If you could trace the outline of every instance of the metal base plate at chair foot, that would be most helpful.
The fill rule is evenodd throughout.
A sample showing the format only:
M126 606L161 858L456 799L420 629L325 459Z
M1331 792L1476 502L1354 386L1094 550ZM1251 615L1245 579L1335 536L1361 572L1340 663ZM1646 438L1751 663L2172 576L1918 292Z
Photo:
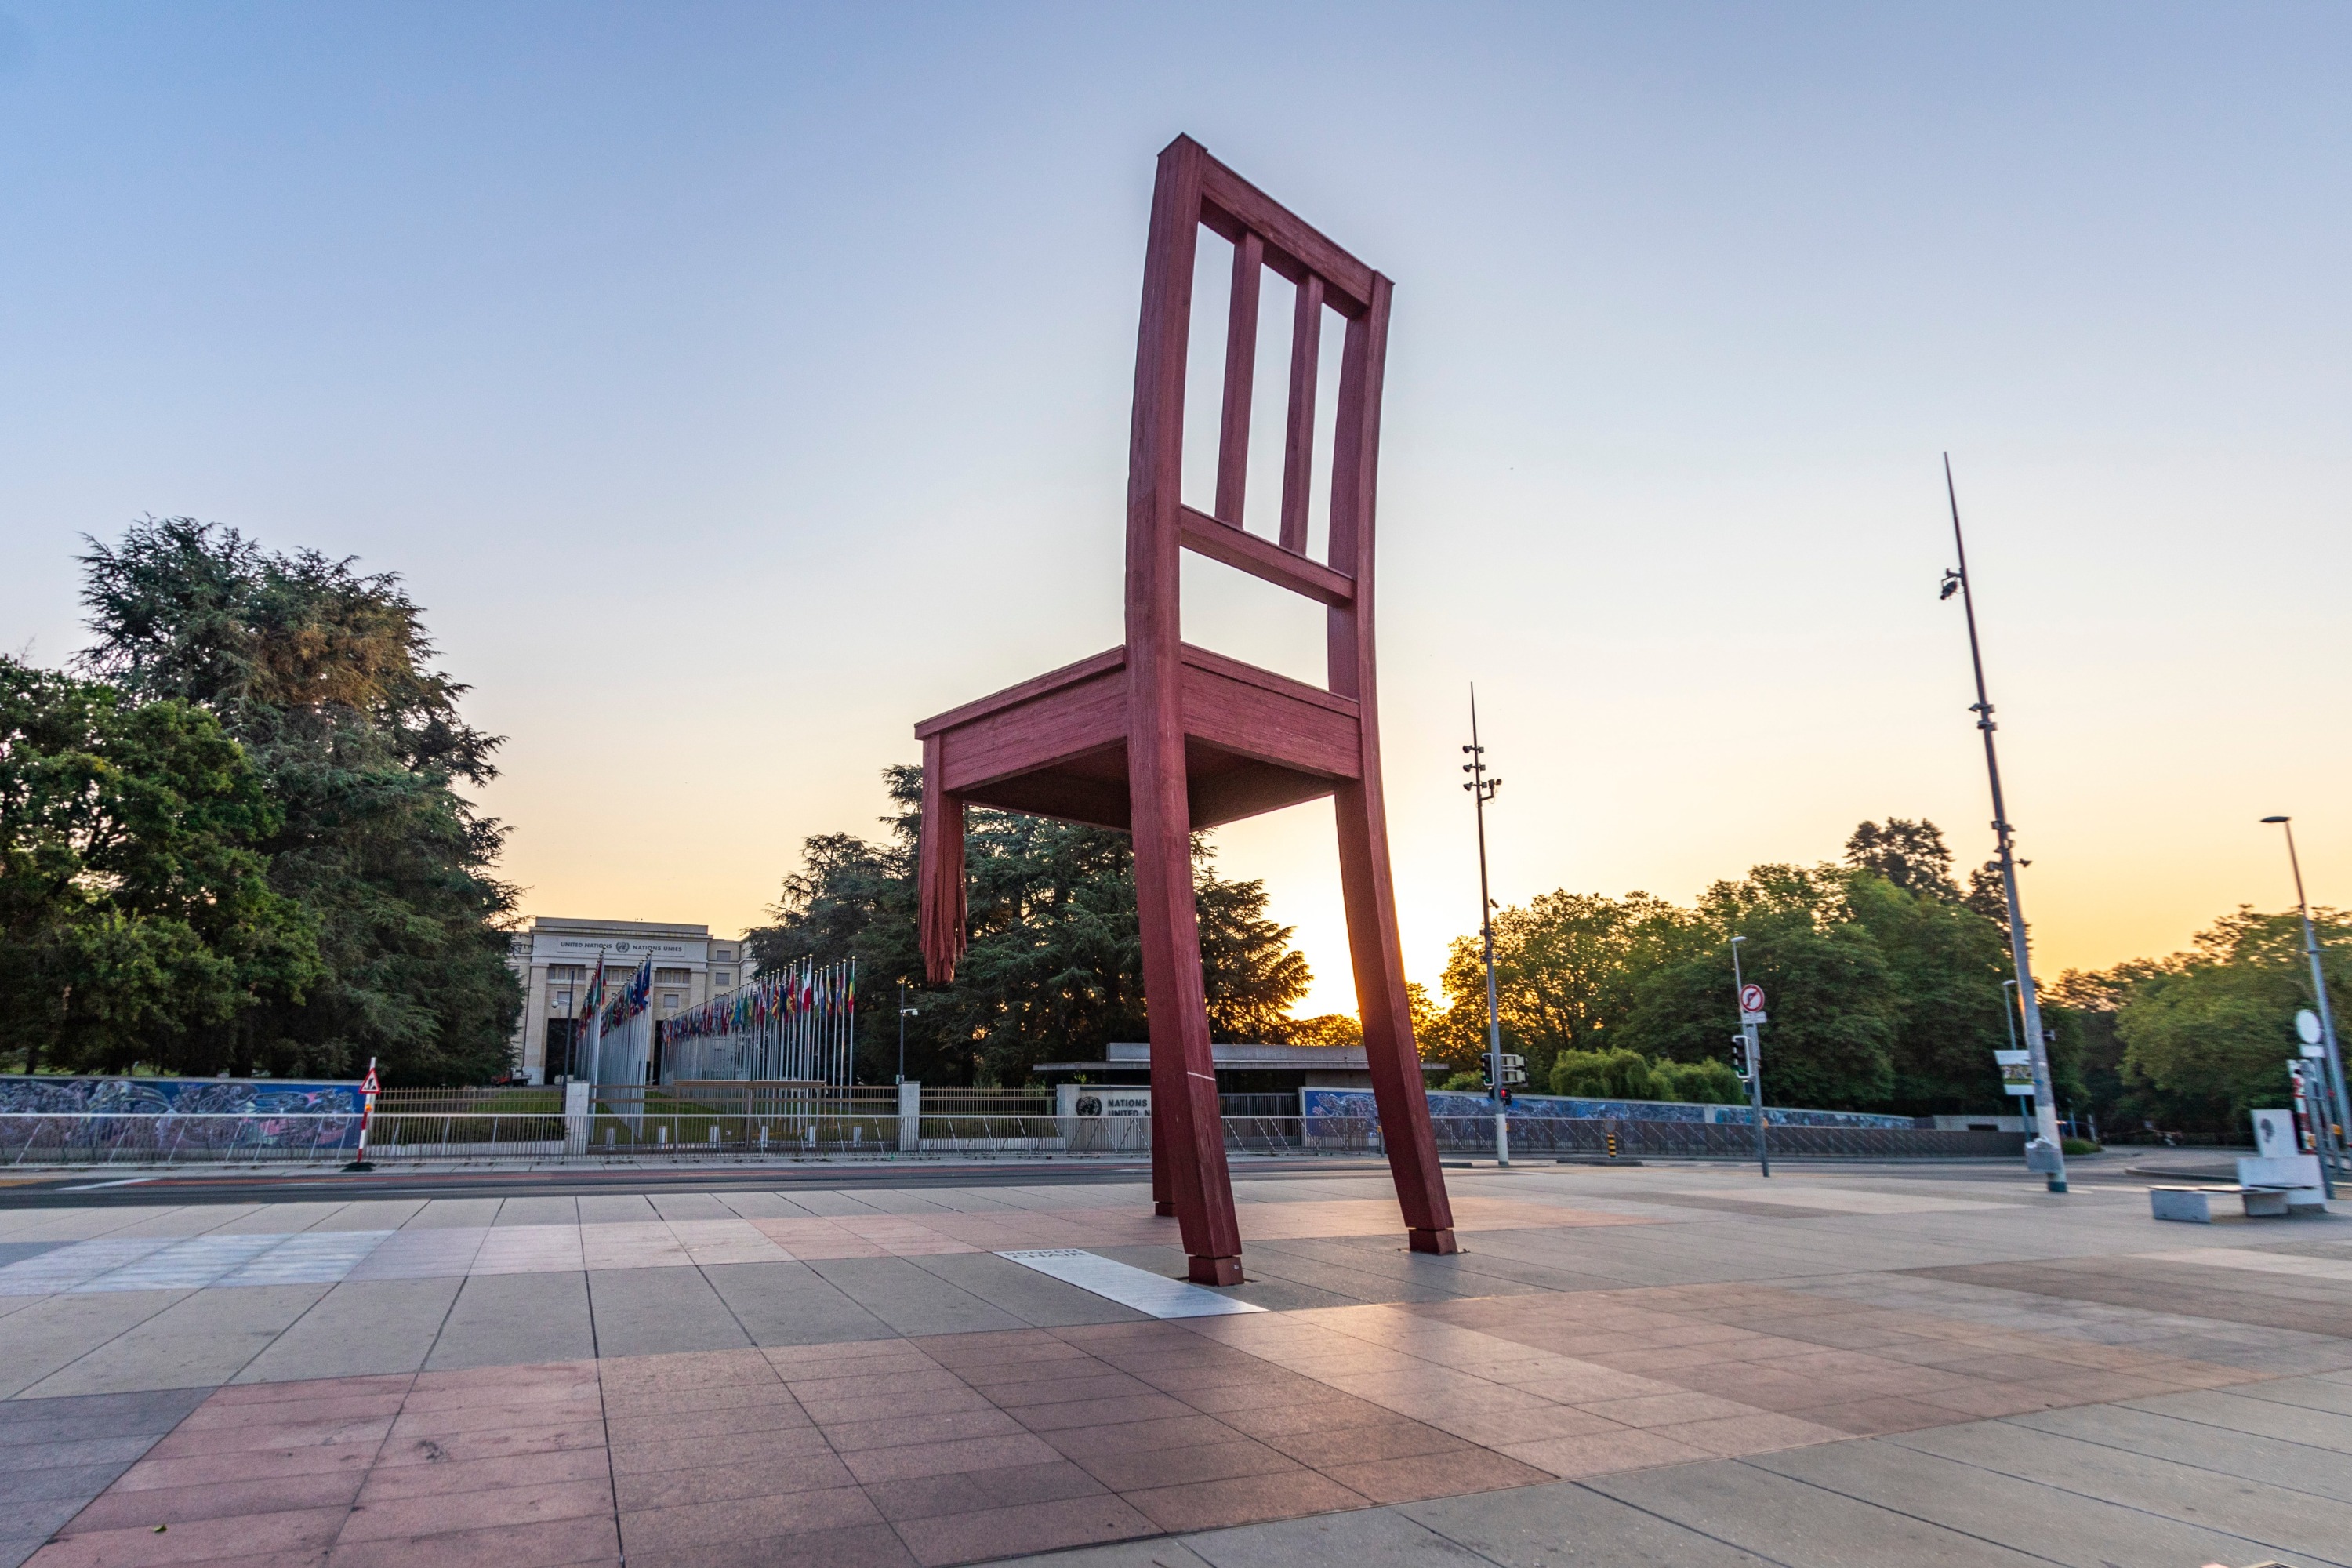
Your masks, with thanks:
M1441 1230L1413 1229L1408 1231L1410 1251L1417 1253L1443 1256L1457 1255L1460 1250L1454 1229L1449 1228Z
M1194 1256L1189 1259L1188 1278L1191 1283L1212 1286L1234 1286L1246 1283L1238 1257L1209 1258Z

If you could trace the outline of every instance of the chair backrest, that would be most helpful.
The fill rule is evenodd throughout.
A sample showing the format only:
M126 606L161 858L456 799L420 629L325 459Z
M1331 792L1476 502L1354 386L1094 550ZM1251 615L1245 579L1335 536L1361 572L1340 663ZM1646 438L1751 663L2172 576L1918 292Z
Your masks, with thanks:
M1189 137L1179 136L1160 156L1147 259L1131 444L1127 611L1130 658L1173 651L1178 626L1177 550L1190 549L1330 606L1331 689L1349 697L1369 681L1373 502L1390 282L1225 167ZM1213 515L1184 506L1181 494L1185 394L1198 228L1204 226L1231 242L1234 251ZM1262 277L1269 268L1296 286L1278 535L1271 540L1243 529ZM1314 561L1307 552L1320 349L1327 309L1346 319L1333 452L1328 560Z

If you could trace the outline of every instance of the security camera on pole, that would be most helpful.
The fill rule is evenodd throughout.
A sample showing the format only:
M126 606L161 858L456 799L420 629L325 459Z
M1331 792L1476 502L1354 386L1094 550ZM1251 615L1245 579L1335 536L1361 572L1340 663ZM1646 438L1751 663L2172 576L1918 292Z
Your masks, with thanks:
M1740 963L1739 945L1748 939L1743 934L1730 938L1736 992L1740 1017L1741 1034L1733 1037L1736 1068L1748 1087L1760 1174L1767 1179L1770 1176L1765 1115L1762 1099L1759 1026L1767 1021L1765 993L1760 985L1743 982Z
M1489 891L1483 807L1492 798L1503 781L1486 776L1478 736L1474 683L1471 689L1472 742L1462 749L1473 759L1462 768L1474 776L1462 786L1473 794L1476 815L1482 909L1481 927L1484 952L1489 1045L1487 1075L1490 1095L1495 1103L1494 1120L1497 1165L1509 1165L1507 1110L1512 1100L1512 1085L1525 1082L1524 1058L1501 1051L1492 924L1493 901Z
M2049 1192L2061 1194L2068 1190L2045 1034L2032 972L2013 852L2012 829L2006 816L1994 739L1993 708L1988 697L1954 484L1948 453L1944 460L1958 565L1946 574L1939 596L1948 600L1957 591L1963 597L1977 695L1970 710L1977 713L1988 767L2000 869L2003 884L2019 1001L2024 1020L2035 1110L2035 1133L2027 1145L2028 1171L2045 1174Z

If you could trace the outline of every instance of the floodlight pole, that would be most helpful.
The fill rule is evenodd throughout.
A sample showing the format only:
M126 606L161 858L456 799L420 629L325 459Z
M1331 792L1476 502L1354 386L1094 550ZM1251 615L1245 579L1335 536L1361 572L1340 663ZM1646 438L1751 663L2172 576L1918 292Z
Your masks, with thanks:
M1502 1097L1505 1090L1492 924L1493 904L1489 889L1486 847L1484 830L1484 805L1492 798L1503 781L1486 776L1479 742L1474 682L1469 692L1473 742L1462 749L1473 758L1463 769L1474 776L1463 787L1473 794L1476 817L1482 909L1482 931L1489 1043L1489 1092L1495 1102L1495 1131L1497 1166L1509 1165L1507 1111Z
M2352 1108L2348 1108L2337 1037L2323 970L2320 951L2301 875L2289 817L2283 816L2263 818L2263 822L2284 826L2296 889L2304 940L2326 1051L2325 1067L2333 1105L2335 1127L2322 1130L2329 1164L2341 1168L2341 1146L2335 1133L2339 1130L2352 1130Z
M1944 596L1948 597L1956 583L1963 598L1977 695L1973 707L1983 739L2016 980L2034 1088L2036 1130L2049 1147L2049 1158L2054 1162L2046 1180L2050 1193L2067 1192L2064 1158L2056 1121L2056 1104L2045 1037L2031 965L2013 852L2011 825L2006 815L1994 738L1993 709L1988 696L1954 483L1948 452L1943 458L1958 564L1945 579Z

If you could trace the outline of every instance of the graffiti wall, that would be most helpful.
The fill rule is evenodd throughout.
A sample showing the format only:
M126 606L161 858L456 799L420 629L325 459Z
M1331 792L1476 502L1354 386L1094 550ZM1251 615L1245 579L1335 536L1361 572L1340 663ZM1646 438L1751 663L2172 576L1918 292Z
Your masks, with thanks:
M1730 1125L1752 1125L1752 1111L1748 1106L1581 1099L1523 1095L1516 1096L1509 1113L1511 1121L1580 1120L1707 1122ZM1767 1125L1911 1130L1915 1119L1892 1115L1766 1107ZM1373 1121L1378 1119L1370 1089L1303 1089L1301 1114L1307 1119L1339 1118ZM1431 1090L1427 1095L1433 1118L1490 1118L1496 1107L1483 1093Z
M324 1150L356 1145L361 1096L356 1082L259 1079L36 1077L0 1075L0 1146L19 1152L62 1143L104 1154L236 1150Z

